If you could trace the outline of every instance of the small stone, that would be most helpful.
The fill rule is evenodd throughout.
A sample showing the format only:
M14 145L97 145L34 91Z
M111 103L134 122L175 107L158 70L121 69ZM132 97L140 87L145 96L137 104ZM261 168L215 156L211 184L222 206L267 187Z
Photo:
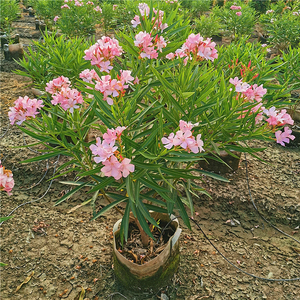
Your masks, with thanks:
M166 294L162 293L161 294L161 300L169 300L169 298Z
M72 241L70 241L67 239L63 240L60 242L60 245L64 246L68 246L66 247L71 248L73 245Z

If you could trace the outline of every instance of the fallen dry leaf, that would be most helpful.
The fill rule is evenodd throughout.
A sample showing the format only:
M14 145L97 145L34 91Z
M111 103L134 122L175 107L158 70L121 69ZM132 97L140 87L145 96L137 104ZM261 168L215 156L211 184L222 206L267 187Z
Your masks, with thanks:
M16 288L15 293L20 290L20 289L24 284L28 283L33 276L34 275L34 271L32 271L30 275Z

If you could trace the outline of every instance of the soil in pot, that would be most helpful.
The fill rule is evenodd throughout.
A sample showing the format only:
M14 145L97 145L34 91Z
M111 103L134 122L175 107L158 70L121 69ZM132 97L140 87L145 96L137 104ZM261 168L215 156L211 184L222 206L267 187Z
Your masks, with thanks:
M179 245L178 238L181 230L178 226L178 222L172 222L168 225L169 216L165 214L166 218L159 216L160 223L159 224L162 229L165 228L163 232L156 228L152 229L156 241L150 239L147 249L143 247L139 230L135 224L130 223L128 241L122 246L119 234L119 230L115 232L114 239L114 250L113 257L115 274L121 284L128 290L135 292L143 292L154 293L167 284L177 270L179 263Z

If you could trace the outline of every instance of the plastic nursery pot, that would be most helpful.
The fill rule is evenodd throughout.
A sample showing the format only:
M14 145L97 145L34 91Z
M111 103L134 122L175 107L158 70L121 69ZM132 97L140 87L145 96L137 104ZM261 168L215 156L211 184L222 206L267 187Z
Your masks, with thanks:
M213 159L207 158L205 159L207 160L202 160L199 162L199 166L208 171L212 171L218 173L226 173L230 172L235 171L238 169L241 155L241 152L233 151L230 152L237 157L228 154L226 151L222 150L218 156L221 160L225 162L225 163L220 162Z
M211 37L212 41L217 42L222 42L222 36L220 35L212 35Z
M118 228L122 220L120 219L115 224L113 228L113 254L114 272L119 282L128 290L135 292L147 292L154 293L166 284L174 275L178 268L180 259L179 248L179 237L182 231L179 227L179 221L176 219L169 224L175 231L174 235L168 241L165 248L158 256L142 265L139 265L130 261L119 252L116 247L116 242L119 237L119 230ZM160 221L167 224L174 216L161 213L158 214L151 211L152 216L157 216Z
M29 17L34 17L35 16L34 11L32 8L33 7L29 7L28 11L29 13Z
M4 52L5 60L9 60L10 61L14 59L16 60L21 59L22 59L24 55L23 47L24 46L20 43L16 44L10 44L12 45L5 44L4 47Z
M40 22L37 18L35 21L35 29L38 30L39 30L40 26Z
M46 26L46 24L42 22L39 22L39 29L41 32L45 32Z

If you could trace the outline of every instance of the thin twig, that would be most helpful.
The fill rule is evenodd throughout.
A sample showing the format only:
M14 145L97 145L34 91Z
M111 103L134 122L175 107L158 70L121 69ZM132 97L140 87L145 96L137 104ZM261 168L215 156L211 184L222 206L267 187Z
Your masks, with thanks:
M7 134L10 128L10 123L7 127L6 131L4 132L5 133L0 136L0 140Z
M48 187L46 191L42 196L37 199L23 203L18 206L11 211L7 216L9 216L15 211L19 208L27 204L30 204L38 201L45 197L49 190L50 190L52 183L54 179L52 178ZM57 164L59 160L60 156L61 155L59 155L55 163L54 164L53 176L55 173ZM3 220L0 224L0 226L2 225L4 221Z
M22 190L28 190L33 188L40 184L45 177L49 169L49 160L48 158L46 165L46 171L41 179L36 183L35 183L28 188Z
M111 294L107 297L110 297L110 299L113 299L114 294L115 295L119 295L123 297L128 300L128 298L119 292L115 292Z

